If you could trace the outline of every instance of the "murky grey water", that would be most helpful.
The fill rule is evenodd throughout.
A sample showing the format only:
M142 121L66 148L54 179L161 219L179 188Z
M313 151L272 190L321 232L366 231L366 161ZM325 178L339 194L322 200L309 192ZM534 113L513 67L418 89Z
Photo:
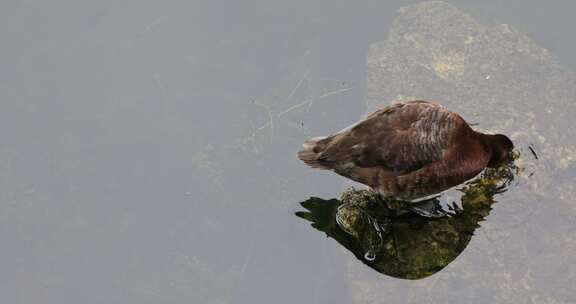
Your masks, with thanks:
M287 2L251 1L224 4L174 1L13 1L0 2L0 103L0 222L1 256L0 293L5 303L540 303L576 303L576 187L576 161L574 136L576 45L572 3L531 1L451 1L462 12L453 11L437 3L398 12L399 8L418 1L291 1ZM437 100L458 111L482 130L509 133L522 153L518 185L494 197L497 202L460 255L438 273L414 282L380 274L356 259L353 254L294 214L309 197L336 198L343 189L343 179L333 174L308 169L294 157L304 138L330 133L353 122L378 104L411 97ZM528 144L534 146L540 160L531 159Z

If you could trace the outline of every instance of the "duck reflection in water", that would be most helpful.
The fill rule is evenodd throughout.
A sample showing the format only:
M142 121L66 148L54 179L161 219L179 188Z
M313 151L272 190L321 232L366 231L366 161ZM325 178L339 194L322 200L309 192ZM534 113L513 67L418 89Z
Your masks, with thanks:
M365 264L382 274L403 279L421 279L440 271L458 256L466 247L479 224L489 213L494 202L494 195L506 191L519 170L511 161L495 168L487 168L475 179L467 183L459 190L462 194L460 206L454 202L440 204L439 196L425 201L429 204L443 210L449 215L433 218L420 216L406 208L406 202L391 198L382 198L375 191L347 189L339 199L325 200L318 198L312 198L300 204L308 211L297 212L296 215L311 222L313 227L324 232L350 251Z

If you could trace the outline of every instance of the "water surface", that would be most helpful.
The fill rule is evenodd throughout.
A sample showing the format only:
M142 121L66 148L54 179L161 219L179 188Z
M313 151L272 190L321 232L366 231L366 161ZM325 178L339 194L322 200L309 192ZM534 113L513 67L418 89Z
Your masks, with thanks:
M0 6L2 52L0 58L1 135L0 156L0 237L3 241L0 291L6 303L457 303L576 303L574 291L576 239L573 139L570 116L574 103L569 91L572 69L576 68L573 5L558 1L542 6L540 1L454 1L450 2L483 24L505 24L530 38L529 44L548 50L551 58L531 73L551 80L548 86L532 94L535 78L526 77L525 100L500 90L490 93L502 97L486 106L466 103L446 88L434 91L432 82L416 93L446 103L486 130L505 129L529 157L528 145L533 145L541 159L525 158L518 164L527 170L519 185L501 196L464 251L447 267L424 280L408 281L386 276L366 266L332 239L310 228L307 222L293 215L309 197L337 198L344 187L345 180L331 173L309 170L294 157L304 139L333 132L351 124L376 105L376 92L384 103L398 95L396 84L388 84L388 94L370 85L383 82L368 75L367 56L371 44L386 40L400 8L418 1L290 1L286 2L252 1L225 3L166 1L4 1ZM505 107L493 113L515 113L515 117L485 114L501 99ZM462 79L450 69L438 69L448 82ZM524 77L510 72L507 79ZM485 88L502 88L496 83Z

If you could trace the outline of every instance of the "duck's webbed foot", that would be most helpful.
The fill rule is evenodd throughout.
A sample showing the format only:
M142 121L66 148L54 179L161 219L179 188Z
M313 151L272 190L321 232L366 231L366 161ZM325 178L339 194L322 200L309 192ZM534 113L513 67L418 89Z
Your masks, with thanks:
M407 208L411 211L419 215L426 217L434 218L438 218L446 216L450 214L450 213L443 209L437 196L433 198L415 202L411 202L407 204Z

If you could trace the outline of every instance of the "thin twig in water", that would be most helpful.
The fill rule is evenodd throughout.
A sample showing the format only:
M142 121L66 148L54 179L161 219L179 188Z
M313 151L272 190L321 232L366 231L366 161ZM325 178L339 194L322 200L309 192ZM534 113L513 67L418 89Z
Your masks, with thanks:
M271 111L269 106L262 104L256 101L254 101L254 104L264 108L267 112L269 118L268 122L263 125L256 130L257 131L264 129L268 124L270 127L270 141L272 141L274 132L274 125L272 111Z
M145 27L143 31L140 34L138 39L142 38L145 35L149 32L155 27L159 25L166 16L161 16L157 18L152 22L146 26Z
M280 117L298 108L312 103L316 100L322 99L327 97L349 91L356 88L357 87L347 87L349 88L345 88L327 92L315 98L310 98L303 101L302 102L292 106L277 114L277 117Z
M292 111L306 105L311 105L314 101L318 100L323 99L330 96L335 95L355 89L357 87L347 87L349 88L344 88L324 93L315 98L310 98L305 100L282 111L276 114L276 118L279 118ZM264 129L270 125L271 131L271 137L273 132L274 124L273 126L272 114L270 110L267 106L258 103L254 101L254 104L263 107L268 111L269 119L268 121L256 129L252 134L253 137L260 131Z
M153 76L157 85L160 90L161 96L164 102L166 99L166 91L165 87L162 82L158 73L155 73Z
M245 272L247 267L250 263L254 252L255 242L254 238L253 238L249 247L248 252L245 257L244 263L242 265L240 270L240 274L243 276Z
M301 78L298 82L297 84L290 93L286 99L286 100L290 100L291 98L299 88L304 81L305 80L307 79L310 72L310 70L306 70L302 77Z

